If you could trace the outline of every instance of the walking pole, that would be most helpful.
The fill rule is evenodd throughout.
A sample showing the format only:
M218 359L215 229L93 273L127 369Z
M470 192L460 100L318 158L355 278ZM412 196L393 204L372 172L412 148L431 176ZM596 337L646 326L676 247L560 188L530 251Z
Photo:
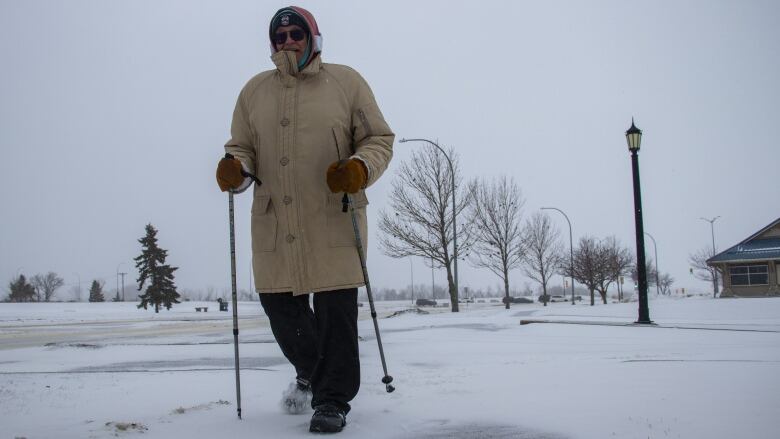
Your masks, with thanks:
M394 386L392 385L393 377L388 375L386 363L378 325L377 320L377 315L374 304L365 260L365 256L356 215L352 198L346 191L342 200L343 206L343 212L346 212L347 206L349 206L355 237L357 250L359 255L363 275L366 286L367 296L368 298L379 350L384 374L382 381L386 386L386 391L389 393L395 390Z
M238 325L237 302L236 266L235 247L235 234L234 211L234 192L232 188L229 191L229 221L230 243L231 269L231 285L232 289L233 319L234 352L235 362L236 388L237 413L240 420L241 418L241 403L240 378L238 336L239 332ZM241 169L242 176L251 178L258 186L262 184L258 178L250 173ZM226 153L224 159L234 159L233 155Z
M233 290L233 348L236 364L236 404L238 412L238 419L241 419L241 378L240 369L238 365L238 298L236 292L236 224L234 219L233 206L233 188L228 191L228 210L230 217L230 285ZM257 177L241 169L241 175L250 178L259 186L263 184ZM224 154L226 159L234 159L233 154L228 153Z
M239 355L238 336L239 332L238 325L237 302L236 268L235 247L234 203L234 196L232 188L229 192L229 215L230 237L231 273L232 298L233 310L232 309L233 319L234 353L235 359L235 372L236 390L237 410L238 418L241 419L241 403L240 380Z

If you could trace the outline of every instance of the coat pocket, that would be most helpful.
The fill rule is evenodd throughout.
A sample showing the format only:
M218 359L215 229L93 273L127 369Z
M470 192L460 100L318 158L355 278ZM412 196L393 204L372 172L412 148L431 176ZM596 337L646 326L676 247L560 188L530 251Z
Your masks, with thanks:
M269 195L256 195L254 198L251 215L251 223L252 245L253 253L274 251L275 249L277 230L277 219L275 211Z
M334 151L336 154L336 158L340 160L349 158L354 152L351 143L347 139L345 132L345 128L340 125L331 127L333 142L334 140Z
M328 243L329 247L347 247L356 245L355 234L350 211L343 212L342 193L336 194L328 194L327 203L327 216L326 214L327 223ZM365 206L369 204L364 190L357 193L352 195L357 220L362 234L365 234L366 226L366 219ZM366 236L361 236L365 247Z

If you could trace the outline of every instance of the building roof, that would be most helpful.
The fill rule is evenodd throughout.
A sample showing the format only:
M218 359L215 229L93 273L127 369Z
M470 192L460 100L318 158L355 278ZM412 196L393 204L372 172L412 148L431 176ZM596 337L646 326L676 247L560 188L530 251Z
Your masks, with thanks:
M707 260L707 264L717 263L747 261L762 260L780 260L780 236L771 235L766 237L762 237L766 232L771 230L780 223L780 218L779 218L738 244L722 252Z

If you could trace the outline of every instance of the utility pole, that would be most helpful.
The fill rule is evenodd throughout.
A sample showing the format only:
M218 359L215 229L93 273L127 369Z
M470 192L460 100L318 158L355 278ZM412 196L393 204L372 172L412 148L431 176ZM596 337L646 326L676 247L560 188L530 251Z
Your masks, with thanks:
M711 227L712 245L712 257L714 257L716 253L715 241L714 234L714 222L721 217L717 216L710 219L702 217L699 218L710 223ZM718 284L718 274L717 269L713 269L713 296L716 297L719 289Z
M117 266L115 271L116 275L116 294L115 301L120 301L119 278L120 274L119 270L118 272L120 266L124 264L124 262L120 262ZM122 273L125 274L127 273Z
M125 285L124 278L127 273L125 272L119 272L121 273L117 273L120 275L122 279L121 284L122 282L122 302L126 301L125 300Z

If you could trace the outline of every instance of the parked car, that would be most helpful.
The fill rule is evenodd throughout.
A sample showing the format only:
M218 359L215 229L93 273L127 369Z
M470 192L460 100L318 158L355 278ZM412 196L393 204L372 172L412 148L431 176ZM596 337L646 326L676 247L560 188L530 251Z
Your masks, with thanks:
M539 302L544 303L545 301L550 302L565 302L569 300L570 300L563 296L559 295L540 295L538 299Z
M511 297L511 295L508 299L510 304L511 303L515 303L524 304L533 303L533 300L529 298L525 297ZM507 298L506 296L502 298L502 303L506 304L507 302Z
M436 300L428 299L421 298L416 300L416 305L419 306L436 306L437 304Z

